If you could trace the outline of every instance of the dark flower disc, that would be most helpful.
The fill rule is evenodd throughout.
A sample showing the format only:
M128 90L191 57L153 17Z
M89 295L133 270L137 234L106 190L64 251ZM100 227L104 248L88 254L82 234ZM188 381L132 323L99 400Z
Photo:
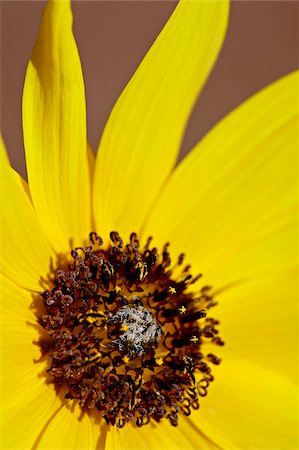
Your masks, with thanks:
M203 349L206 342L223 345L217 330L218 321L207 316L207 311L216 304L213 300L210 287L204 286L196 290L194 285L202 276L193 277L190 273L190 266L183 267L184 255L180 255L176 264L172 265L167 243L160 256L156 248L151 247L151 237L141 249L136 233L131 234L129 243L125 245L117 232L110 232L111 244L104 248L102 239L92 231L89 246L72 250L71 255L73 260L66 270L57 270L53 289L41 293L46 312L39 321L51 338L50 348L51 366L48 371L55 383L67 387L66 399L78 399L81 407L86 409L95 408L108 423L120 427L133 420L139 427L152 420L159 421L165 417L176 427L179 413L189 415L192 409L199 409L199 396L206 396L209 383L213 380L210 364L219 364L220 360L213 354L204 354Z

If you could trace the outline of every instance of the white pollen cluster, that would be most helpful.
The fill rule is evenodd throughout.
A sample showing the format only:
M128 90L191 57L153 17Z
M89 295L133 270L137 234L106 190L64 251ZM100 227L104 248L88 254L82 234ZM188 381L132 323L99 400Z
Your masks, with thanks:
M151 343L156 343L162 334L162 331L155 321L150 310L140 305L127 305L120 308L114 315L109 318L108 323L121 323L123 332L113 343L121 352L125 352L129 358L134 358L145 353L147 346Z

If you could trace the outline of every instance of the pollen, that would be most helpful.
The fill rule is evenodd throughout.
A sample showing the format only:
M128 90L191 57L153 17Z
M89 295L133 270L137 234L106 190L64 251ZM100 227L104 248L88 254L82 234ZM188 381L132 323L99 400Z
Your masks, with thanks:
M52 289L41 294L46 313L40 319L40 323L50 336L49 354L50 366L47 372L52 381L59 386L63 385L67 392L65 398L77 400L85 411L94 410L110 424L122 427L131 421L140 427L152 421L158 422L165 417L174 426L178 425L179 414L190 415L193 409L199 409L199 399L207 394L208 387L213 378L211 365L220 363L220 359L212 353L205 354L205 344L223 345L217 327L220 322L206 315L215 304L210 286L195 286L202 275L193 277L190 273L190 266L183 266L184 254L180 255L176 263L171 262L168 242L159 254L158 248L150 247L151 237L142 248L135 232L126 244L116 231L110 233L111 242L104 246L103 240L94 232L90 233L90 245L72 250L71 255L72 259L67 268L57 270Z
M176 293L176 291L174 287L170 286L168 289L169 294L172 295Z
M180 314L184 314L187 310L185 306L184 305L180 307L179 306L178 310Z

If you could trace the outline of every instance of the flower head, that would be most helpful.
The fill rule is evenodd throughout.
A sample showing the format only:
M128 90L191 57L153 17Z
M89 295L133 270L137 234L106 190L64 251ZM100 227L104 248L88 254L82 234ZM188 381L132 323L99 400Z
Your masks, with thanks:
M173 168L189 113L213 66L223 42L228 19L228 1L182 0L116 103L104 131L95 162L87 143L84 86L78 52L72 32L72 15L69 1L50 1L45 8L37 40L27 70L23 96L23 127L29 185L11 169L1 140L1 307L3 362L3 448L227 448L289 448L296 445L293 420L296 412L294 380L295 327L290 324L295 313L296 217L296 150L298 107L294 94L298 86L298 72L288 75L254 96L218 124L177 168Z

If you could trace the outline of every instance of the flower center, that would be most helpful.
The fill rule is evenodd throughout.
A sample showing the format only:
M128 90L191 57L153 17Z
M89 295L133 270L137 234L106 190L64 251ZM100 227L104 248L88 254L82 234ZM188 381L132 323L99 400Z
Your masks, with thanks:
M162 330L156 323L150 310L140 305L133 305L127 305L118 309L115 313L111 315L106 323L121 324L120 329L125 332L120 334L118 338L112 341L112 345L116 346L120 352L124 353L131 359L145 354L149 343L156 344L158 339L162 336Z
M161 257L155 247L150 248L151 238L141 249L136 233L131 234L129 243L125 245L117 232L111 232L111 244L104 248L102 239L94 231L90 235L91 246L73 249L71 255L73 259L66 270L57 270L53 289L41 293L46 313L40 318L40 323L47 331L51 339L50 346L51 366L48 371L56 384L67 388L66 398L77 399L82 408L95 408L107 423L121 427L133 420L139 427L152 420L159 421L165 417L176 427L179 413L187 415L199 407L198 396L206 396L209 383L213 380L210 364L219 364L220 360L213 353L204 354L205 343L223 344L217 329L218 321L207 316L207 311L216 304L213 300L210 287L204 286L195 290L195 284L202 276L193 277L189 272L190 266L183 266L184 254L180 255L176 264L172 265L167 243L163 248Z

